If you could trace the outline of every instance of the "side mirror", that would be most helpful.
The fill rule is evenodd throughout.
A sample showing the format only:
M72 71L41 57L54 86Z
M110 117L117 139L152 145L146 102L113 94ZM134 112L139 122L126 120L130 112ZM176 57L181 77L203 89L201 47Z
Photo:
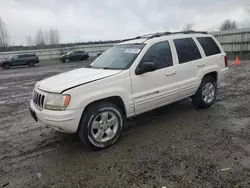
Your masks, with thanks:
M155 71L156 69L156 64L153 62L143 62L141 65L136 68L135 74L138 75L143 74L149 72Z

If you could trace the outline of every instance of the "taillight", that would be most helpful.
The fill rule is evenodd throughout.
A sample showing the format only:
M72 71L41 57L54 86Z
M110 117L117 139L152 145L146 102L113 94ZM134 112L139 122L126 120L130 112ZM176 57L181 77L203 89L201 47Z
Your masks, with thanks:
M228 56L226 55L225 57L224 55L225 67L228 67Z

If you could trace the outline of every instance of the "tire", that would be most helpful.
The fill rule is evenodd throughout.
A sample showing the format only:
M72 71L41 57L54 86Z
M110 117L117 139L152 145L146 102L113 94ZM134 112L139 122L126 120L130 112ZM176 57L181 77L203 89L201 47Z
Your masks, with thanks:
M35 63L34 65L34 62L29 62L28 65L30 67L34 67Z
M10 69L11 65L8 63L6 63L3 65L4 69Z
M193 105L197 108L201 108L203 109L211 107L214 103L216 99L217 95L217 85L216 80L214 77L210 76L205 76L202 81L199 87L194 96L192 96L192 101Z
M87 108L82 117L79 125L78 134L81 141L88 147L95 150L99 150L107 148L114 144L117 141L121 134L125 120L125 117L119 107L114 104L110 102L101 102L99 103L95 103Z
M70 59L67 58L63 59L64 64L65 63L68 63L70 61L68 60Z

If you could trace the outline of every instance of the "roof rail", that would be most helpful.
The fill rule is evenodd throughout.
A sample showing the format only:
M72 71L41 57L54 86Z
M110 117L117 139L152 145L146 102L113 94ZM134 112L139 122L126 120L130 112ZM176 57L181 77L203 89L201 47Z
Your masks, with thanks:
M163 36L167 35L182 34L193 34L197 33L198 35L198 33L203 34L208 34L207 32L203 31L198 31L188 30L188 31L172 32L167 31L165 32L161 32L149 34L138 36L134 38L131 38L122 40L122 42L133 40L144 38L147 40L154 38Z

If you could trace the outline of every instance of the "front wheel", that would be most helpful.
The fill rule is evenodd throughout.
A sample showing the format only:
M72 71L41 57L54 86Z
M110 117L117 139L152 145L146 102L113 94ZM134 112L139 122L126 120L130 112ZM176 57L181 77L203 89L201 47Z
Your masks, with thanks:
M30 67L34 67L34 62L29 62L28 65Z
M3 69L10 69L11 65L9 63L5 63L3 67L5 68Z
M67 59L66 57L63 61L63 62L68 63L69 61L68 57Z
M114 104L110 102L101 102L96 104L95 104L88 107L81 120L79 126L78 134L81 140L89 147L93 149L98 150L104 149L112 145L117 141L120 136L122 132L123 126L125 119L124 115L120 109Z
M195 107L200 108L208 108L213 105L216 99L217 93L217 85L216 81L213 77L209 76L207 76L203 78L202 82L194 96L192 98L192 102Z

